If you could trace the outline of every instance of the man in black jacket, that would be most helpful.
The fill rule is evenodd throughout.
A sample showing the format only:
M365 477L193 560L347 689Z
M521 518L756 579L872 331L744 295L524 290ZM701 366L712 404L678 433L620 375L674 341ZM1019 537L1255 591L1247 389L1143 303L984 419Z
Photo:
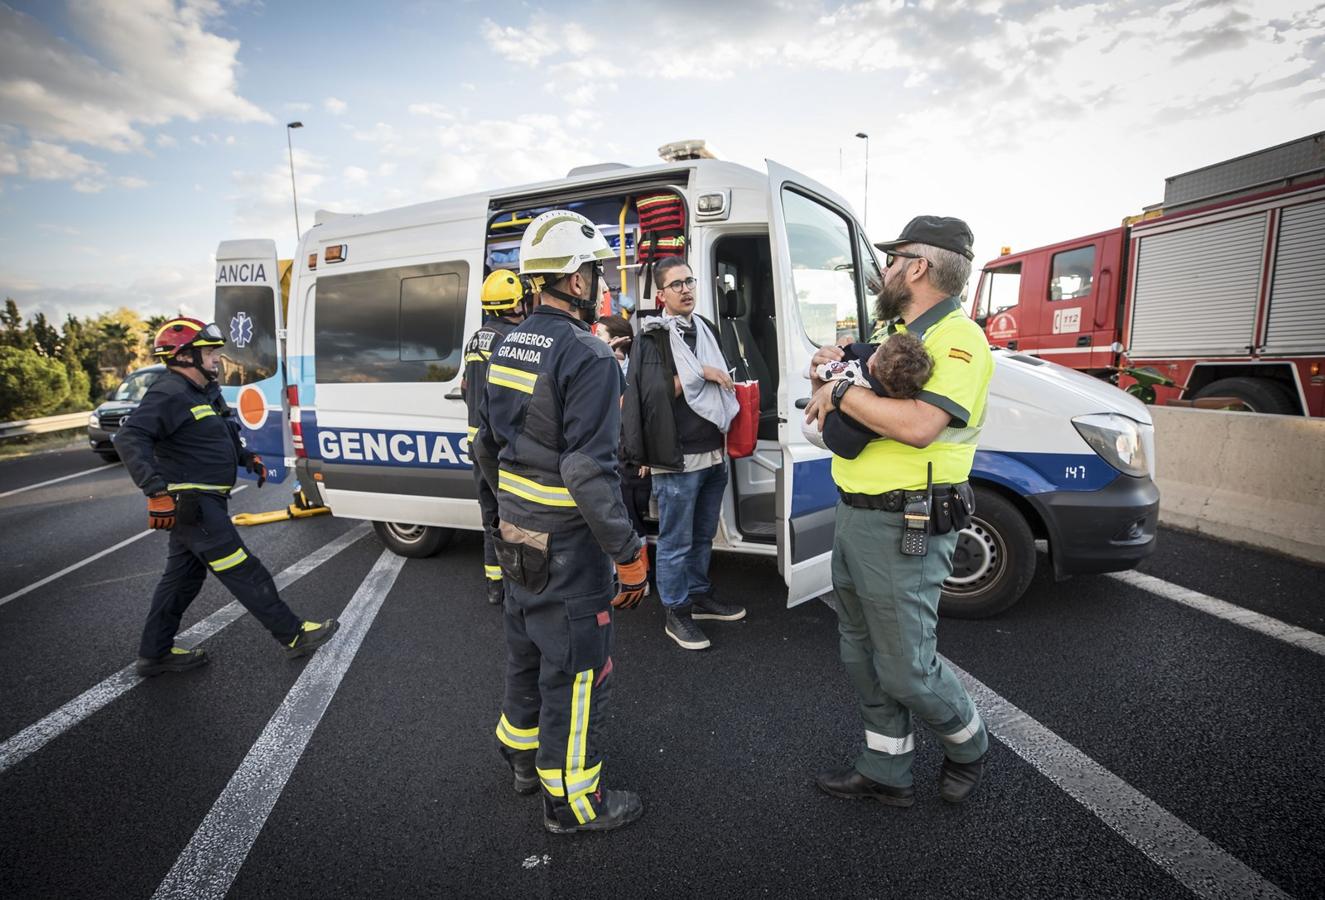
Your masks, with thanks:
M263 461L240 443L238 425L216 382L222 337L216 325L182 317L165 323L156 337L152 353L168 366L168 373L154 382L116 437L115 444L129 474L148 497L149 528L171 530L165 571L156 589L140 645L136 671L145 676L189 670L208 661L205 651L172 646L183 614L200 591L209 569L256 619L284 646L289 657L304 656L331 637L340 626L335 618L321 623L300 620L281 599L268 569L245 547L228 515L227 504L239 466L255 473L261 488L266 472Z
M745 616L745 608L716 599L708 575L713 540L728 479L725 452L725 434L738 408L733 385L712 326L694 313L696 280L685 260L671 256L655 264L654 276L661 316L644 319L631 361L623 410L623 438L627 462L650 468L659 511L656 583L666 614L665 633L686 650L703 650L711 643L694 620L737 621Z

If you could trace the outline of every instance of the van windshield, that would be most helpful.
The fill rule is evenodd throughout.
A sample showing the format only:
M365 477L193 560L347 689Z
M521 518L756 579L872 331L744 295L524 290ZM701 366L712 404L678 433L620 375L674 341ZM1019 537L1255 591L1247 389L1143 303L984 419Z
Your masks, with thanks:
M278 362L277 338L273 289L267 286L217 286L215 298L215 321L227 341L222 350L219 383L225 386L239 386L264 380L276 374Z

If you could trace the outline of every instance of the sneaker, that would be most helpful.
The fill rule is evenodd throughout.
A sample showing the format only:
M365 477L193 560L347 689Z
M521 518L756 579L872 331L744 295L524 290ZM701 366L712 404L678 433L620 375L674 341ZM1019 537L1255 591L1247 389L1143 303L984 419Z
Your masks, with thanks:
M704 650L712 645L699 627L694 623L691 610L691 606L687 606L667 609L666 618L665 633L684 649L691 650Z
M339 628L339 622L334 618L321 623L306 621L302 622L302 630L287 646L286 653L289 658L297 658L309 655L319 646L331 638Z
M941 799L949 803L957 804L966 801L980 783L988 751L973 762L963 763L955 762L945 757L941 767L939 783L939 791Z
M544 809L544 826L547 831L556 834L567 834L583 832L608 831L631 823L639 819L643 811L642 801L636 793L622 790L606 790L599 805L598 815L592 820L584 824L562 825L551 812L545 802Z
M499 579L497 580L487 580L486 598L488 603L494 605L502 606L504 599L504 590L503 581Z
M744 607L718 600L712 593L695 595L691 598L692 604L692 618L698 620L737 621L745 618L746 612Z
M153 658L139 657L134 665L139 676L150 677L169 672L182 672L202 665L208 662L208 658L204 650L200 649L189 650L174 646L167 654Z

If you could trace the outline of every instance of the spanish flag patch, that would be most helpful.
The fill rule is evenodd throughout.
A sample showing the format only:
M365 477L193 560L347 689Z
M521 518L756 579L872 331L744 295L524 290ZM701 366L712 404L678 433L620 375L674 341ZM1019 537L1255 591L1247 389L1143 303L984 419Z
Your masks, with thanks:
M968 363L972 362L972 354L965 350L958 348L950 348L948 352L949 357Z

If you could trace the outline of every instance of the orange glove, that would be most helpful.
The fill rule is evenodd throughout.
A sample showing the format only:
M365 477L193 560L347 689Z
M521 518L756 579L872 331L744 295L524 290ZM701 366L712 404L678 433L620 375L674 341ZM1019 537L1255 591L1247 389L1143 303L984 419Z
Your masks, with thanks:
M170 530L174 527L176 519L176 505L173 497L166 492L148 497L147 503L150 529Z
M636 607L649 591L647 579L648 569L648 558L645 546L641 547L635 558L626 563L617 563L616 567L619 581L619 591L610 603L614 608L628 609Z
M254 454L247 463L245 467L248 471L256 475L257 481L257 486L260 490L266 482L266 471L264 462L260 456Z

